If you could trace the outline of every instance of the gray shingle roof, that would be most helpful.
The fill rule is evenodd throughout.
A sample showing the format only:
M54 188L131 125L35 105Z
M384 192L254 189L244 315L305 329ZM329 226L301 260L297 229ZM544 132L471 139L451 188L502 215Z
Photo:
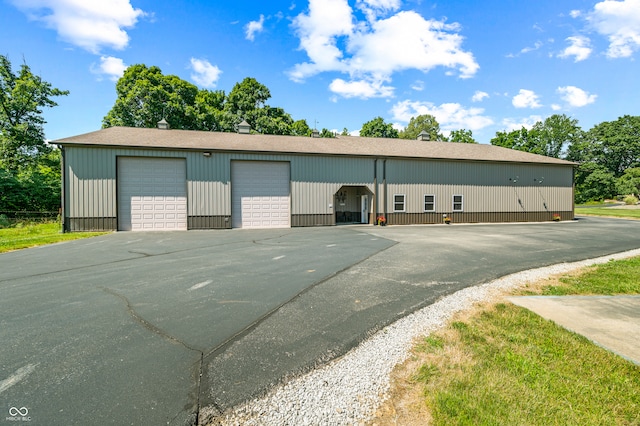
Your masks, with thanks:
M51 142L62 146L73 145L167 149L179 149L213 151L228 151L317 155L338 155L462 160L553 164L569 166L575 164L568 161L485 144L471 144L444 142L425 142L414 140L341 136L334 138L316 138L306 137L175 130L162 130L151 128L112 127L93 132L61 139Z

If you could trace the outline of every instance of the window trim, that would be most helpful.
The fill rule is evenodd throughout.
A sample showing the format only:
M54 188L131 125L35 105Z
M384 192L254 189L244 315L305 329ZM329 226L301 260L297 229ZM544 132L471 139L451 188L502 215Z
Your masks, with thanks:
M393 211L396 212L406 212L406 194L394 194L393 197ZM397 204L400 204L396 202L396 197L400 196L402 197L402 210L398 210L396 207Z
M435 212L436 210L436 195L434 194L424 194L423 199L423 211L426 212ZM426 197L433 197L433 201L428 204L432 204L432 209L427 210L427 204Z
M464 210L464 196L461 194L454 194L452 197L452 212L463 212ZM456 197L460 197L460 202L458 203L455 200ZM461 204L460 205L460 208L458 209L455 208L456 204Z

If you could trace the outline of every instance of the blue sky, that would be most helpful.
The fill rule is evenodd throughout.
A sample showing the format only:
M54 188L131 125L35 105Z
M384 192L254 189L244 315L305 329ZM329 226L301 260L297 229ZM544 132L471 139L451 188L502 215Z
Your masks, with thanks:
M115 100L115 83L127 66L140 63L159 66L165 74L174 74L203 88L228 91L245 77L254 77L271 90L270 105L284 108L295 119L305 119L312 126L356 133L364 123L378 116L402 129L413 115L433 114L443 130L470 129L478 141L487 144L497 131L527 127L553 114L565 114L578 120L583 129L626 115L640 115L640 0L486 1L366 0L209 1L143 0L0 0L0 54L8 55L16 71L24 60L34 72L58 88L71 91L67 97L57 98L59 106L44 112L46 138L55 139L97 130Z

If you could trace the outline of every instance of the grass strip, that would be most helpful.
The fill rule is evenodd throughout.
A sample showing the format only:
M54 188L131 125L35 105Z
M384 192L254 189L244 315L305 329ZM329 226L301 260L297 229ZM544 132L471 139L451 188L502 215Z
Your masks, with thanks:
M413 350L409 361L395 371L392 397L379 412L379 416L370 424L495 425L640 425L640 367L594 344L584 337L569 331L525 309L509 303L483 303L472 311L458 314L447 327L420 340ZM586 268L580 272L530 285L516 293L531 295L590 295L640 294L640 258L631 258Z
M622 218L636 219L640 219L640 209L621 209L602 207L590 207L586 208L579 208L575 210L575 215L579 216L582 215L587 215L611 217Z
M433 425L623 425L640 424L640 368L633 364L591 343L585 338L570 332L522 308L509 304L497 304L466 320L453 322L447 332L439 333L416 350L423 350L427 358L413 378L416 384L423 386L425 403L430 411ZM434 349L432 341L438 342Z
M0 253L54 243L91 237L105 234L105 232L90 232L68 233L62 233L60 223L56 222L48 222L44 223L19 223L12 227L0 229Z

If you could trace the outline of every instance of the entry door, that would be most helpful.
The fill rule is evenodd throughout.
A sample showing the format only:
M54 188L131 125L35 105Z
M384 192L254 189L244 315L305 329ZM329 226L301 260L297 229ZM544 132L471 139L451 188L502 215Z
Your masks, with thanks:
M362 195L361 198L361 223L365 224L369 223L369 199L368 195Z

